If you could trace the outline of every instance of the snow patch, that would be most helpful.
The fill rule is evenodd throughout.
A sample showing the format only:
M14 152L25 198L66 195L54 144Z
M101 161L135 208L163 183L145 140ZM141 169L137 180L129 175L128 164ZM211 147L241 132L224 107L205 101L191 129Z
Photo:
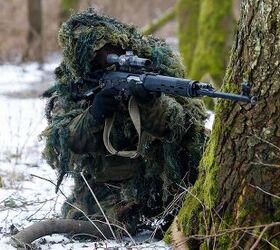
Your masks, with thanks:
M213 125L215 117L215 116L214 112L213 112L209 110L207 112L208 116L207 120L206 118L205 126L207 129L212 130Z

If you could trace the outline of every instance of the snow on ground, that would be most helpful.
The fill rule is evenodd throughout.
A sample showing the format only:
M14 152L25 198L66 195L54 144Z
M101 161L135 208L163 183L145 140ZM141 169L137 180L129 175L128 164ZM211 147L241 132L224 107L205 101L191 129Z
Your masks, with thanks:
M213 125L215 116L213 112L211 111L207 111L208 117L208 118L205 123L205 127L210 130L211 130Z
M43 142L38 140L38 136L42 130L46 125L46 121L44 117L44 100L38 98L41 92L49 86L53 80L52 73L59 60L55 60L43 65L42 69L38 69L38 64L34 63L19 66L11 65L0 65L0 72L0 184L0 204L0 249L11 250L16 249L10 245L9 240L12 232L20 230L33 223L42 220L59 216L62 203L65 199L63 195L54 193L56 178L56 173L41 159L41 152L44 146ZM87 241L81 242L58 235L48 236L38 240L34 244L35 249L51 250L104 249L127 249L128 247L132 249L170 249L161 241L148 240L150 236L147 232L134 238L136 245L126 239L122 242L110 241L91 242ZM67 179L60 188L66 196L70 194L72 185L72 179Z

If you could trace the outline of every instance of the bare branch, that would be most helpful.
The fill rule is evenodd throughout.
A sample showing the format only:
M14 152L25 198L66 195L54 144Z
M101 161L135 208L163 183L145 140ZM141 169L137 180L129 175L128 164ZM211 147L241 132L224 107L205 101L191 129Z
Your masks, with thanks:
M269 227L270 226L265 226L260 234L258 238L251 248L249 249L252 250L256 249L256 248L258 245L264 234L267 230Z
M261 141L266 143L272 147L278 150L279 152L280 150L280 148L272 143L260 137L255 134L252 134L252 136L260 140Z
M51 183L52 184L56 187L57 186L56 183L55 183L51 180L44 177L39 176L34 174L31 174L32 177L35 177L46 181ZM67 197L59 187L59 190L64 197L67 198Z
M176 14L176 10L175 6L169 9L165 12L158 18L155 20L154 20L149 24L143 28L142 34L146 36L149 35L153 34L155 32L167 23L172 20L175 19Z
M90 191L93 197L99 208L101 212L104 217L104 218L112 233L112 234L117 241L117 238L112 228L108 219L101 206L98 200L90 186L84 176L82 172L79 174L81 175L83 179Z
M255 188L270 196L271 196L277 199L280 199L280 197L271 193L266 191L258 186L255 186L251 184L249 184L250 186Z
M223 230L220 231L215 234L207 235L202 235L196 234L198 235L192 235L185 237L184 242L185 242L191 239L201 240L205 240L206 239L220 237L224 235L232 233L238 231L243 231L250 234L249 230L253 230L263 228L268 228L280 225L280 222L272 222L274 223L258 225L245 227L239 227L231 229L227 229ZM268 244L272 245L271 243L266 240L265 241L269 243ZM255 235L251 234L254 236L257 236ZM178 241L177 243L179 243ZM182 243L183 245L183 242Z
M249 164L256 165L261 165L267 167L273 167L280 168L280 165L274 164L264 163L260 161L258 162L252 162Z

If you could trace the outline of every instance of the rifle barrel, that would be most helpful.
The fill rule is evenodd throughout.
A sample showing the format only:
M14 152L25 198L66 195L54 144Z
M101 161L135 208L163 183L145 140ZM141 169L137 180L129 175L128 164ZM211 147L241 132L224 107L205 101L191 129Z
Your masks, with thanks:
M207 96L215 98L221 98L231 100L244 102L248 103L255 104L255 98L249 97L249 96L233 94L229 93L221 92L215 90L199 89L196 92L198 96Z

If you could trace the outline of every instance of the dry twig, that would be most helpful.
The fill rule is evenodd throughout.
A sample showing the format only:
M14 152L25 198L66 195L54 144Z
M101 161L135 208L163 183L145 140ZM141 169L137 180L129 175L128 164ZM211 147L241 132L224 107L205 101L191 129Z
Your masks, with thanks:
M90 191L92 195L100 210L111 231L112 235L113 235L115 240L117 240L117 238L113 230L109 221L100 204L92 189L88 183L82 172L79 174L81 175L83 179Z

